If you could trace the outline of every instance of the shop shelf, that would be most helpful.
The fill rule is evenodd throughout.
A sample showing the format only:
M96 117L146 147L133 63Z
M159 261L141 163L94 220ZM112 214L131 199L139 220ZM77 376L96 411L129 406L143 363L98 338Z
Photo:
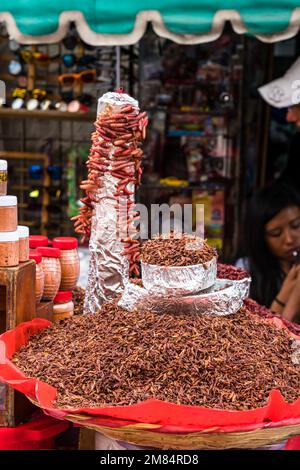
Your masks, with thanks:
M88 121L93 122L96 116L96 111L92 112L79 112L75 113L69 112L64 112L53 110L44 111L42 110L29 111L25 109L16 110L9 108L0 108L0 118L24 118L47 119L70 120L84 121Z

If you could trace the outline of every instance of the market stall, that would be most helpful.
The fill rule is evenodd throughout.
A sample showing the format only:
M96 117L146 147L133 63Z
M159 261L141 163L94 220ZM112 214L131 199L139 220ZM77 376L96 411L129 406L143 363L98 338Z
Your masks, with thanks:
M63 6L58 2L51 2L51 7L45 2L30 1L30 9L28 1L11 2L7 0L1 4L0 20L6 22L10 36L22 43L33 44L50 43L62 39L66 33L70 22L75 22L80 35L86 43L97 45L111 45L132 44L138 41L144 33L148 22L152 23L155 32L160 36L166 37L176 42L187 44L212 41L219 37L226 21L231 22L233 28L238 34L249 33L256 36L263 41L272 42L287 39L297 34L299 29L300 15L297 0L290 0L286 2L259 1L253 2L249 0L241 2L229 1L225 4L217 0L211 1L206 0L185 2L183 7L182 1L158 0L152 2L142 1L137 5L134 1L128 0L117 6L113 4L105 5L100 2L87 1L83 4L76 1L68 1Z
M246 304L250 280L245 273L217 264L217 252L201 239L184 235L177 238L173 233L150 240L141 247L136 227L139 219L134 209L136 188L141 184L143 146L148 122L147 114L135 99L120 90L101 96L98 102L97 117L87 164L88 176L80 185L85 194L79 213L73 217L76 232L89 242L90 258L89 275L82 315L73 318L72 294L79 276L77 240L71 237L53 238L50 246L47 237L30 238L27 230L17 225L17 198L7 195L4 186L0 200L0 239L1 268L5 269L5 289L12 289L20 272L27 269L25 289L15 289L15 312L4 309L4 332L1 336L0 378L2 382L16 389L51 416L91 428L112 439L139 446L176 449L227 448L254 448L279 443L300 433L299 365L298 356L299 330L275 317L265 319L257 314L260 307ZM179 3L176 9L173 2L152 3L150 12L142 3L137 7L129 1L116 11L101 4L65 5L63 11L52 4L51 14L38 3L36 16L31 2L29 10L26 4L3 6L0 19L5 21L11 37L24 44L52 43L64 37L70 21L74 22L83 41L89 44L131 44L139 40L149 21L157 34L184 44L212 41L221 34L225 21L230 20L235 32L255 34L262 41L274 41L292 36L299 30L300 16L292 1L277 13L273 1L271 7L250 4L238 9L235 3L229 1L226 10L217 3L206 5L191 5L188 22ZM89 358L89 346L100 345L92 364L83 361L83 357ZM73 377L70 384L62 382L61 369ZM27 317L17 311L21 303L27 306ZM238 380L232 380L232 368L235 363ZM74 361L79 359L76 369L80 374L74 377ZM223 381L221 375L227 363L227 374ZM272 356L266 368L265 355ZM203 348L208 343L206 355L202 356ZM36 252L29 254L29 244ZM56 352L54 345L64 345ZM283 365L278 373L278 365L282 359ZM121 346L115 353L112 345ZM100 342L104 335L109 343ZM65 361L59 362L63 351ZM23 319L30 321L17 326ZM11 306L5 297L3 304ZM261 364L255 356L259 352ZM49 317L56 322L52 327Z

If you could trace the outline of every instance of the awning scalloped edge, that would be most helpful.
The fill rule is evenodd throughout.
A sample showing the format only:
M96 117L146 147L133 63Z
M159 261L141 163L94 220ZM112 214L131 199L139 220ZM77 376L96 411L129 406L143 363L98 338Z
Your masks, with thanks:
M133 31L127 34L103 34L97 33L91 30L83 14L79 11L66 11L60 14L59 19L59 25L57 31L48 35L44 35L36 36L23 34L18 28L14 18L11 13L7 12L0 13L0 21L5 22L10 37L22 44L44 44L56 43L62 40L67 33L70 22L74 22L82 40L88 44L98 46L106 46L129 45L137 43L143 35L146 29L148 21L152 23L153 28L157 35L167 38L177 43L184 44L193 44L209 42L216 40L222 33L226 21L230 21L233 29L237 34L243 34L248 32L239 12L235 10L220 10L214 16L211 29L208 33L196 35L186 34L176 34L167 29L159 11L155 10L147 10L137 14ZM295 36L298 32L300 25L300 7L293 10L288 28L278 33L267 35L263 35L259 34L255 35L258 39L264 42L271 43L288 39Z

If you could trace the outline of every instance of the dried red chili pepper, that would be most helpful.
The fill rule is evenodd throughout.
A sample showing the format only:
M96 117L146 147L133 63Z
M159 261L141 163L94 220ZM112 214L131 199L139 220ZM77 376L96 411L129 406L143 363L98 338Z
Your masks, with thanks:
M92 143L87 163L88 173L87 179L81 183L81 188L87 193L87 198L82 199L84 206L79 209L79 215L72 219L75 223L75 232L83 234L85 239L90 238L91 228L91 218L93 214L93 203L98 202L97 195L97 189L101 187L101 179L109 173L117 180L115 198L122 196L126 198L128 211L134 201L130 200L134 194L134 189L140 184L141 176L141 160L143 153L140 148L148 121L146 112L140 112L131 105L125 105L114 112L110 106L99 113L95 122L95 130L91 135ZM138 273L138 257L130 250L127 254L130 265L130 272ZM123 222L129 227L137 218L128 215ZM139 248L139 243L135 240L127 243L132 243ZM135 232L131 226L131 233Z

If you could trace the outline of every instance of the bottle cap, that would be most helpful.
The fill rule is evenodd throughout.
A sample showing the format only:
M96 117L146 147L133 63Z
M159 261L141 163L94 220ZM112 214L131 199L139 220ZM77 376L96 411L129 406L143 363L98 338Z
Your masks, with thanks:
M30 248L47 247L49 243L49 241L47 237L46 236L38 235L30 235L29 240L29 244Z
M52 246L55 248L60 248L58 249L65 250L76 249L78 246L78 242L76 238L72 237L55 237L52 242Z
M54 303L67 302L72 300L72 292L70 291L58 291L54 299Z
M28 238L29 236L29 228L26 226L24 226L18 225L17 229L19 236L19 238Z
M29 259L33 260L37 263L35 264L40 264L42 260L42 255L39 253L35 251L30 251L29 254Z
M43 247L38 247L36 251L42 255L42 257L48 257L59 258L60 256L60 250L55 248Z
M7 171L7 161L5 160L0 160L0 171Z
M19 241L19 238L18 231L14 231L12 232L0 232L0 242L12 242Z
M1 196L0 199L0 206L3 207L13 206L17 206L17 198L16 196L12 196L6 195L8 196Z

